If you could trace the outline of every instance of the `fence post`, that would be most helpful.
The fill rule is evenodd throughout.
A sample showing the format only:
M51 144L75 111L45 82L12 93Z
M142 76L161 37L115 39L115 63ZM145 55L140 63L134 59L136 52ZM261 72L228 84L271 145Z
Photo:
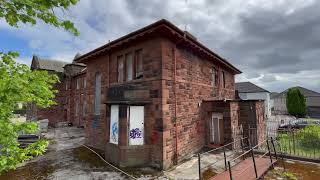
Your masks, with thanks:
M251 150L252 159L253 161L254 167L256 178L258 178L258 176L256 166L255 160L254 156L253 147L251 147L251 144L249 140L249 146Z
M276 149L274 143L273 137L271 137L271 141L273 148L276 160L277 158L278 160Z
M243 138L241 136L241 143L242 155L244 152L244 147L243 142ZM244 155L243 157L243 161L245 159Z
M230 161L228 161L229 172L230 180L233 180L232 175L231 168Z
M227 171L227 163L226 156L225 147L223 147L224 159L225 167L225 171Z
M267 140L266 141L268 150L271 163L271 164L273 168L273 163L271 154L270 149L269 143L267 138Z
M201 160L200 153L198 153L198 168L199 176L199 180L203 179L202 178L201 169Z
M296 153L295 142L295 130L292 131L293 143L293 150L294 156L296 154L295 151Z

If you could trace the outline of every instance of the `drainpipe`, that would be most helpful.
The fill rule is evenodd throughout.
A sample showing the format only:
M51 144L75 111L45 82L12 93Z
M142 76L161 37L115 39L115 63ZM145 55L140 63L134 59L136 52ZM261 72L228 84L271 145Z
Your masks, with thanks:
M175 155L175 164L178 164L178 135L177 118L177 105L176 88L176 44L175 47L173 49L173 57L174 65L173 82L173 86L174 102L174 118L175 134L175 152L174 157Z

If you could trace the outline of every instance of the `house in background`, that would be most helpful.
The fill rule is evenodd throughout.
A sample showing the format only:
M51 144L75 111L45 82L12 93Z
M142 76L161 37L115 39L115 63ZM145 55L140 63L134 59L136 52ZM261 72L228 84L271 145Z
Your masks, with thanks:
M270 92L250 82L239 82L235 84L236 88L237 95L238 95L240 99L245 100L264 100L265 117L268 118L271 116L271 107L270 96Z
M307 112L307 116L315 118L320 118L320 93L314 91L298 86L296 87L292 87L299 89L301 93L305 96L306 100ZM274 114L288 114L287 108L286 105L286 94L287 92L290 88L286 90L273 97L274 105Z
M32 59L31 66L31 70L42 70L47 71L55 74L59 77L60 83L55 84L55 88L58 92L55 98L55 102L58 104L46 109L37 107L34 103L29 103L27 106L27 120L34 120L49 119L49 126L56 126L60 123L66 124L71 123L74 125L79 127L84 126L84 118L86 115L86 108L85 95L86 81L85 77L86 73L86 68L84 64L74 62L70 63L54 60L45 59L34 55ZM78 54L74 57L76 58L80 55Z
M235 99L235 75L241 73L236 67L203 45L193 36L177 27L166 20L161 20L129 34L76 58L74 62L86 64L86 77L87 81L85 101L88 112L85 120L86 144L104 153L106 160L120 166L144 166L149 165L163 169L167 169L173 165L184 160L200 150L207 145L213 144L220 145L233 141L237 137L236 129L243 124L247 127L251 126L260 127L264 124L264 112L263 102L253 100L244 102ZM260 142L264 133L260 131L256 135Z

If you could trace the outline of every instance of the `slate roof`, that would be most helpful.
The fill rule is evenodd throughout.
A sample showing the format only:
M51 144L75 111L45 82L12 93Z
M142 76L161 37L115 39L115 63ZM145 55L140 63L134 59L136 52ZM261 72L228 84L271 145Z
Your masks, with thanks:
M58 72L64 72L64 68L63 67L69 62L65 62L56 60L41 58L37 56L33 56L33 62L32 67L36 69L48 70Z
M300 89L298 90L306 97L320 97L320 93L319 93L315 91L314 91L298 86L294 87L291 88L294 88ZM276 97L281 97L287 93L287 92L290 88L288 88L288 89L278 94Z
M264 92L270 92L250 82L238 82L240 83L235 83L236 89L239 93L249 93Z

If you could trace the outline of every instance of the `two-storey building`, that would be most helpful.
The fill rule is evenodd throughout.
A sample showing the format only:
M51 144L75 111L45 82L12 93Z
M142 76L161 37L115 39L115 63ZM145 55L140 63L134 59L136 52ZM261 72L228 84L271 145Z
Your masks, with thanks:
M85 122L86 140L87 144L103 152L107 160L121 166L127 166L152 165L156 167L165 169L177 163L196 152L208 144L222 144L232 141L234 134L232 130L239 126L241 117L239 114L241 110L239 102L235 100L235 75L241 73L236 67L203 45L193 36L187 32L181 30L166 20L161 20L148 26L124 36L75 59L76 63L86 63L86 77L87 83L86 94L87 114ZM254 113L253 117L257 117L259 123L263 122L263 103L251 101L247 108Z

